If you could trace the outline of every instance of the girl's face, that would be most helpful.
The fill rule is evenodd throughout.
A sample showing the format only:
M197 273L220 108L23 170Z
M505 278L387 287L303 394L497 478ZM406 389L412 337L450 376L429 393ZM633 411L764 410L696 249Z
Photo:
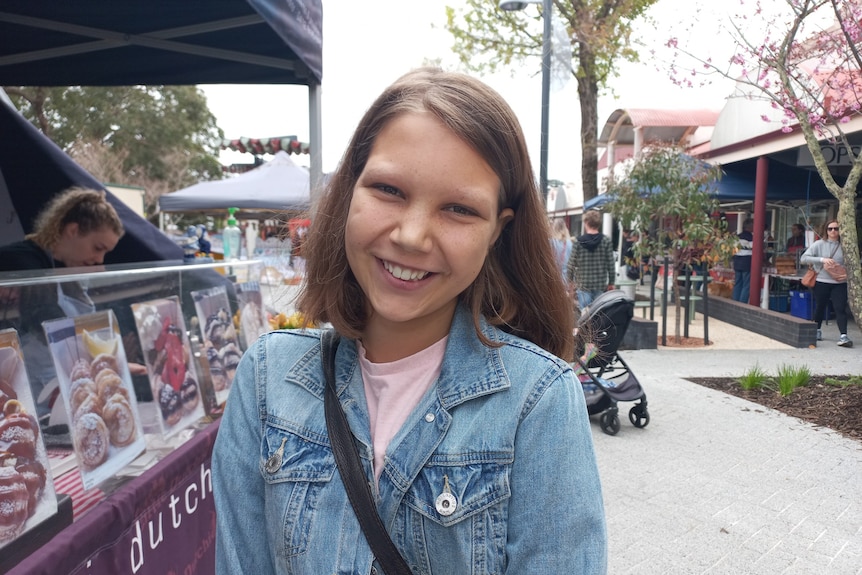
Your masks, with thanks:
M85 234L81 233L77 223L70 223L65 226L60 240L52 251L53 257L68 267L76 267L98 265L103 263L105 255L115 248L120 238L114 231L107 227L98 229Z
M839 240L839 225L837 221L832 222L828 222L826 227L827 233L827 239L832 240Z
M406 113L391 120L377 136L366 164L354 187L345 230L346 254L352 271L367 298L370 308L368 330L410 328L436 340L448 333L458 296L477 278L490 249L513 214L511 209L498 210L500 180L481 156L429 113Z

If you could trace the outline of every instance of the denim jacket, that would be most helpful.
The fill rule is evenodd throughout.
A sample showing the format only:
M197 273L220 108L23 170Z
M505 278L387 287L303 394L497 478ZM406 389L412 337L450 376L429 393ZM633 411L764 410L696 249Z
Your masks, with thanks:
M453 321L440 376L390 443L375 494L379 515L414 574L597 574L606 572L606 533L602 495L583 393L569 365L532 344L483 323L483 333L503 346L493 349L480 343L467 310L459 308ZM382 574L361 531L335 464L324 418L324 379L321 363L319 330L273 332L260 337L240 362L215 445L212 465L217 518L217 574ZM341 404L356 440L368 481L373 483L372 452L368 415L355 342L342 338L336 356L336 382ZM445 509L435 502L444 491L454 496L455 505Z

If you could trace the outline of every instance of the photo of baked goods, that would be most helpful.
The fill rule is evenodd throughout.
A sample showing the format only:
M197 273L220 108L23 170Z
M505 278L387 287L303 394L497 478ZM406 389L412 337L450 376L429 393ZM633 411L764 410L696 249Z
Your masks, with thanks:
M126 358L115 316L111 310L77 317L54 320L43 324L57 372L61 392L67 411L73 447L78 458L83 486L87 489L99 485L137 457L145 449L145 438Z
M202 353L209 368L211 381L215 392L217 405L221 405L226 401L234 375L242 354L239 344L237 331L234 325L226 290L223 286L206 290L191 292L195 305L203 343Z
M159 408L161 429L165 436L173 435L197 421L204 416L203 403L188 336L178 297L170 297L131 305L135 320L148 372L153 397Z
M38 423L34 415L36 412L15 329L0 331L0 549L57 512L57 502L46 452Z
M247 282L236 285L237 299L239 308L235 317L235 324L239 330L239 336L243 351L247 350L258 337L269 330L264 311L263 299L259 282Z

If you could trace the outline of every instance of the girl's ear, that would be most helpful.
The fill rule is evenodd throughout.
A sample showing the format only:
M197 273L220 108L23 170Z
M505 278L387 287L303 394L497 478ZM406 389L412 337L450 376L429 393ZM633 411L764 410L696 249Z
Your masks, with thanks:
M498 219L496 228L491 241L489 245L493 246L499 237L505 227L514 217L514 211L510 208L506 208L498 215Z
M76 222L72 222L67 224L66 224L61 235L68 238L75 237L79 234L79 224Z

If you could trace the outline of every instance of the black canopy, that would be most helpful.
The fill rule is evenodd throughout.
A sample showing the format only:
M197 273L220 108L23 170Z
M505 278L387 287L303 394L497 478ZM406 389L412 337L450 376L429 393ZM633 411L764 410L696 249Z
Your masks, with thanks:
M322 75L322 0L17 0L1 0L0 5L0 85L40 85L45 86L234 83L274 83L319 86ZM31 231L33 218L51 196L72 185L103 189L101 184L12 109L0 101L0 171L16 214L0 214L5 218L18 217L25 233ZM106 260L111 263L182 258L181 251L157 229L109 195L128 231Z
M243 83L320 84L322 73L322 0L2 0L0 11L0 84L57 86L78 85L105 85Z

